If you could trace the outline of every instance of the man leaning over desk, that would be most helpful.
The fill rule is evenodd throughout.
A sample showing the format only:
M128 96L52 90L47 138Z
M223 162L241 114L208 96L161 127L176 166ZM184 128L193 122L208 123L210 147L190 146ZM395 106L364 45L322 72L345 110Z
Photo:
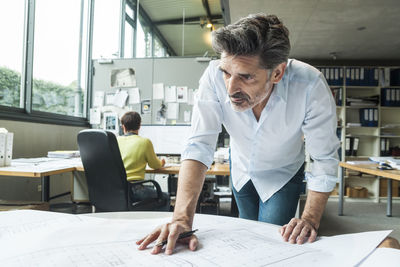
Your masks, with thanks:
M337 179L339 142L336 136L336 106L329 87L323 75L315 68L305 63L292 59L288 59L290 48L288 30L276 16L257 14L242 19L235 23L213 32L213 49L222 55L220 60L212 61L201 78L199 90L194 104L190 138L182 155L183 162L180 170L176 202L172 221L159 227L137 243L140 249L144 249L153 241L169 240L164 253L172 254L179 234L191 230L197 201L204 181L207 168L211 165L217 138L223 124L230 135L231 161L231 174L234 194L241 218L283 225L280 231L284 240L293 243L313 242L317 235L321 217L329 195L336 183ZM304 175L305 147L314 161L311 172L306 174L308 193L305 208L300 219L294 218ZM199 242L195 235L179 241L187 243L191 250L195 250ZM162 248L156 245L151 252L156 255ZM305 146L302 138L305 135Z

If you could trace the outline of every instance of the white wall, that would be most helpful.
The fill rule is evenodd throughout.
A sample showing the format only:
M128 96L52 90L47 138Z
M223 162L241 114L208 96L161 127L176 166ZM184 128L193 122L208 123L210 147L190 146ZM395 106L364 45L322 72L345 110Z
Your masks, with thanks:
M0 120L0 128L5 128L10 132L14 132L13 154L13 158L34 157L42 157L46 156L48 151L53 150L77 150L78 148L76 137L79 131L85 129L84 127L68 126L48 124L4 120ZM40 179L36 178L8 177L0 176L0 199L7 200L18 200L39 201L41 194L38 190L38 185L40 185ZM71 190L71 174L67 173L61 175L51 176L50 181L50 197Z

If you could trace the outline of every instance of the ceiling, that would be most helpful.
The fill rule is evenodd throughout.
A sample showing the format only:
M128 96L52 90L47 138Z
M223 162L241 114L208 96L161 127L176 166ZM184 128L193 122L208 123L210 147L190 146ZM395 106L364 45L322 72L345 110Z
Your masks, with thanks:
M208 50L209 55L215 54L211 47L211 30L205 26L207 19L207 13L206 9L207 3L209 8L209 19L211 19L215 28L224 27L220 2L219 0L140 0L140 4L166 40L178 56L196 56L205 54ZM183 27L183 17L185 17L185 23Z
M290 57L311 61L337 62L341 61L400 62L400 0L395 0L242 0L222 0L225 11L224 18L233 22L248 14L262 12L277 15L289 29L292 48ZM182 24L161 24L157 26L177 55L193 56L202 55L207 51L212 54L210 31L205 27L201 28L200 21L184 24L184 49L182 54ZM185 18L198 17L205 17L207 13L203 4L204 0L141 0L140 3L148 14L154 23L176 19L182 20L184 8ZM221 17L222 13L220 0L208 0L211 14ZM216 28L223 26L223 19L217 19Z

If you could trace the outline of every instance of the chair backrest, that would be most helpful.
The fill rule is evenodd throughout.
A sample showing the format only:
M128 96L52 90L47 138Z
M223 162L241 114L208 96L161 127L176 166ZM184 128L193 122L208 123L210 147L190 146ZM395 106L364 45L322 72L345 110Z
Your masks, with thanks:
M128 210L128 189L126 172L123 163L117 141L115 135L108 131L91 129L81 131L78 135L78 144L83 165L88 185L90 203L95 206L96 211L124 211Z

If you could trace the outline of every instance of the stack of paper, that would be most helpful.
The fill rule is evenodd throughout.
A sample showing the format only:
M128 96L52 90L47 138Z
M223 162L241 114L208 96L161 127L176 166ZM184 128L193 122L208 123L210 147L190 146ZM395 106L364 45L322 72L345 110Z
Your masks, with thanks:
M385 163L389 160L395 159L392 157L369 157L369 161L370 160L377 163Z
M378 163L385 163L389 165L394 169L396 169L400 170L400 158L396 157L392 157L388 156L390 157L369 157L370 160L375 162Z
M79 157L80 155L79 151L49 151L47 156L50 158L68 158Z
M388 163L392 168L400 170L400 159L396 158L391 158L393 159L388 159Z

